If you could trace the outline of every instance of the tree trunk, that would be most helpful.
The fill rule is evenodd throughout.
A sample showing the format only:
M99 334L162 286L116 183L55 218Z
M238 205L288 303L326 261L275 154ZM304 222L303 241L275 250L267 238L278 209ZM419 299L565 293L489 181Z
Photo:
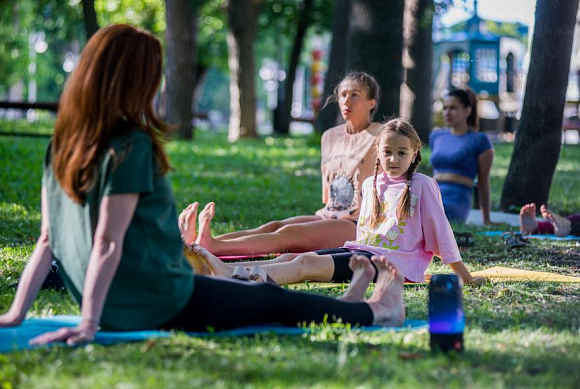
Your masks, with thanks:
M196 75L194 82L194 89L192 103L192 108L193 112L197 112L199 103L203 92L205 82L207 78L209 68L198 61L196 67L196 71L195 75Z
M176 136L181 139L189 139L193 138L192 125L192 101L195 82L196 46L196 11L193 4L190 0L166 0L166 17L167 21L166 40L166 95L165 120L169 123L177 126Z
M379 105L374 120L383 120L399 114L401 84L403 79L402 60L403 38L403 22L404 0L391 0L386 2L373 0L352 0L352 8L350 14L349 31L347 41L348 47L347 70L355 70L368 72L375 77L380 86L381 92Z
M547 204L552 178L558 161L561 144L563 113L569 74L573 36L579 0L537 0L535 24L530 63L521 120L516 135L516 139L508 173L503 188L501 203L501 209L506 211L532 202L538 204Z
M401 91L401 117L411 122L422 140L427 145L432 125L432 47L432 24L434 8L433 0L406 0L404 18L404 48L403 55L404 81Z
M87 40L88 41L95 32L99 29L97 21L96 12L94 6L94 0L82 0L82 5L84 18L84 22Z
M331 96L336 85L340 82L346 71L347 42L350 8L351 7L350 0L337 0L334 12L332 27L332 39L330 51L329 65L325 75L322 105L317 121L317 129L322 132L334 126L341 121L340 113L336 103L330 103L325 106L326 100Z
M282 104L278 125L274 129L275 132L279 134L288 134L290 125L293 97L294 84L296 76L296 72L303 46L305 36L311 20L311 15L313 7L313 0L303 0L303 8L299 18L297 29L293 44L291 56L286 79L285 81L284 96L281 102Z
M229 29L227 33L227 39L230 76L230 118L228 136L230 142L236 141L242 137L257 137L256 118L255 62L254 53L254 43L256 35L258 18L262 0L227 0L226 7Z

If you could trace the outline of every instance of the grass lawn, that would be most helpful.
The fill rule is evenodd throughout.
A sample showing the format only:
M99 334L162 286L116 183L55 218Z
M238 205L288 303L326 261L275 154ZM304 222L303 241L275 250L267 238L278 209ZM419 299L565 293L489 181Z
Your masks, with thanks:
M278 388L477 387L481 388L528 387L579 388L580 377L580 285L536 282L518 283L502 282L464 288L464 301L467 320L465 353L448 357L429 353L427 331L375 334L324 326L318 327L310 336L290 337L269 335L246 338L195 339L179 334L167 339L106 347L91 345L76 348L56 347L0 355L0 387L45 388L161 388L206 387L239 388ZM264 138L258 141L242 141L230 146L223 133L218 135L199 132L195 142L171 142L166 146L175 169L169 174L179 209L196 199L203 205L209 201L217 201L217 213L213 224L215 233L223 233L298 214L310 214L320 207L319 138ZM16 282L34 245L40 223L39 198L42 160L49 138L0 136L0 313L7 310L15 292L11 285ZM580 276L580 248L573 242L533 242L530 247L507 252L500 239L475 235L476 246L461 250L467 267L474 271L498 265ZM578 166L580 147L566 145L563 150L551 193L550 203L554 210L566 214L580 211ZM66 293L42 291L29 315L78 314L78 309ZM492 174L492 200L494 208L498 206L503 178L507 172L512 144L496 145L496 158ZM427 319L427 288L420 286L406 288L405 299L409 318ZM429 272L450 272L436 260ZM310 291L338 296L340 288ZM35 132L50 132L50 123L34 127ZM10 131L15 125L0 122L0 131ZM464 231L479 231L474 227L460 227ZM430 173L426 162L420 171Z

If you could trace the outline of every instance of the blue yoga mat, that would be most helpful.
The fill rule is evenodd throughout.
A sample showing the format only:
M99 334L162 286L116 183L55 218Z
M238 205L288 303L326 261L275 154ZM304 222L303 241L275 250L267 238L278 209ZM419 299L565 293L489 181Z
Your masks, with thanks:
M20 326L9 328L0 328L0 353L35 348L28 344L31 339L43 333L56 330L65 326L76 326L82 319L78 316L72 316L60 315L46 318L33 318L25 320ZM299 335L309 332L308 328L273 326L253 326L218 332L192 332L187 335L198 337L221 337L244 336L271 333L282 335ZM117 343L142 341L154 338L162 338L171 336L171 332L154 330L146 330L142 331L114 332L98 331L94 343L108 345ZM360 329L364 331L404 331L428 328L427 321L407 319L402 327L365 327Z
M523 235L524 238L539 239L552 240L561 241L580 240L580 236L573 235L569 235L561 237L551 234L539 234L535 235ZM477 233L486 236L501 236L507 231L483 231Z

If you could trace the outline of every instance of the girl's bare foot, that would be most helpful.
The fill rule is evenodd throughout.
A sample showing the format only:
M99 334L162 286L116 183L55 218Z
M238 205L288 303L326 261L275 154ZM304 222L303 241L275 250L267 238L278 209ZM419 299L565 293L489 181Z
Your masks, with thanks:
M552 212L543 204L540 209L542 216L553 224L554 228L554 232L556 236L565 236L570 234L571 228L571 222L567 219L559 215Z
M340 300L352 302L360 302L364 301L366 291L370 283L373 279L375 275L375 270L367 256L354 255L350 257L349 268L353 271L353 275L347 291L343 296L339 297Z
M210 201L204 208L201 212L199 216L199 233L196 240L196 243L204 247L211 249L211 244L213 240L211 232L211 222L215 214L215 203Z
M231 277L234 273L234 267L230 266L226 264L217 257L204 248L198 244L196 243L191 245L191 249L203 262L209 269L212 275L216 276Z
M182 240L184 244L188 244L196 241L197 237L196 224L197 213L199 204L198 202L194 202L188 206L183 210L179 216L178 220L178 224L181 235Z
M210 269L206 263L197 253L192 250L192 245L188 242L184 251L185 256L187 260L194 270L195 274L202 275L213 275Z
M538 223L535 218L536 212L536 203L531 203L523 206L520 211L520 229L521 233L526 234L531 234L535 232L538 227Z
M388 262L386 258L382 256L373 256L372 260L378 270L378 277L375 289L371 297L367 301L374 315L374 320L372 324L382 326L399 326L403 324L405 317L405 311L403 299L403 290L404 278L398 271L395 266Z

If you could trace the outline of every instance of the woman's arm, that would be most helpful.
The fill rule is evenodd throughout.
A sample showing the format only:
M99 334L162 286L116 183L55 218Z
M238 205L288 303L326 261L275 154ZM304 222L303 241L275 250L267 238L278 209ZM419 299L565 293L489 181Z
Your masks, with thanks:
M484 224L492 224L490 217L490 173L493 161L494 155L493 149L488 149L480 154L478 157L478 189L480 205Z
M53 258L49 242L48 221L48 217L46 197L46 190L42 187L41 198L41 231L35 248L21 276L14 300L9 310L6 314L0 316L0 327L15 326L19 325L23 320L39 290L49 271Z
M82 308L82 322L75 328L62 328L58 331L46 333L32 340L31 344L42 344L57 341L65 341L69 344L93 340L96 333L108 291L121 259L124 237L134 213L139 197L137 193L105 196L101 203L99 213L99 220L95 231L94 242L89 262L83 291Z

